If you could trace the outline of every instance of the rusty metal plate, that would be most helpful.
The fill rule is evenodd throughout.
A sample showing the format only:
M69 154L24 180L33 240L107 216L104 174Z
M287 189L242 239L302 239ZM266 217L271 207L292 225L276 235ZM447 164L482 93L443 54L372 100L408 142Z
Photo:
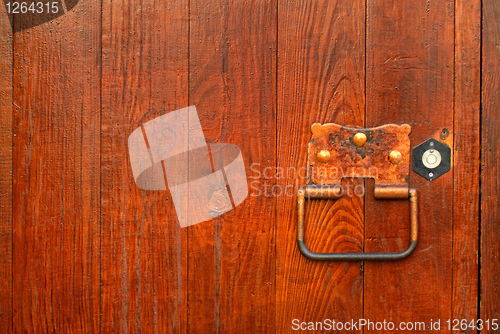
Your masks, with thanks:
M354 128L331 123L325 124L314 123L311 127L312 137L308 147L308 178L309 184L320 185L340 185L343 177L368 178L373 178L376 186L403 186L408 187L409 177L410 149L410 142L409 135L411 131L410 125L406 124L399 125L389 124L373 128Z

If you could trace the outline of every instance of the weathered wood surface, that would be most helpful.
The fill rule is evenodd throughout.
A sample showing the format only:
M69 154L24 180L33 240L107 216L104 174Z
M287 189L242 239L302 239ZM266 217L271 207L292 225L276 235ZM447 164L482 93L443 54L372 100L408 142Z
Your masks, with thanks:
M410 135L412 147L430 138L435 138L453 147L454 119L453 99L454 53L454 18L452 1L420 2L389 2L367 1L367 76L366 91L367 97L366 126L375 126L387 123L409 123L413 129ZM447 173L431 182L410 171L410 186L417 189L419 194L419 244L413 255L405 260L385 263L365 262L364 289L364 316L373 321L382 321L388 317L396 321L421 321L429 323L431 319L451 319L452 284L453 191L453 172ZM369 187L365 208L365 252L393 252L405 250L409 242L409 203L405 201L373 201Z
M9 334L12 330L12 206L13 197L12 188L12 165L13 161L12 152L12 146L13 106L12 102L13 86L13 35L5 8L0 6L0 332Z
M497 318L500 313L500 268L498 264L500 260L500 199L499 195L500 183L500 94L500 40L500 8L497 1L483 0L482 17L482 90L481 95L482 101L481 138L482 150L481 155L482 168L481 191L481 241L480 258L481 268L480 277L481 281L480 290L480 317L485 320ZM500 333L500 329L496 330L491 328L483 333Z
M142 124L170 111L186 107L188 102L188 2L155 0L147 3L124 1L104 2L102 18L102 83L101 196L101 333L135 332L160 333L180 332L184 316L182 288L184 283L186 244L185 231L181 231L169 193L165 191L155 191L141 190L135 185L128 156L127 137Z
M14 76L13 99L14 113L13 142L13 264L13 331L27 333L99 332L100 322L100 199L100 58L100 1L90 0L83 2L77 9L50 22L15 34L14 39Z
M197 107L206 139L210 142L231 143L240 146L249 178L250 194L244 203L219 218L190 227L188 231L188 331L192 333L243 333L248 332L271 333L275 331L275 197L257 194L265 191L264 185L274 186L275 179L265 179L264 170L274 170L276 165L276 64L277 9L275 3L264 0L250 2L201 0L190 3L189 104Z
M278 47L278 106L277 151L278 165L286 172L277 180L280 189L287 189L289 195L279 196L277 201L276 308L276 324L278 332L292 332L292 319L308 322L334 318L341 321L363 318L363 263L311 262L301 255L296 245L297 211L295 193L306 183L307 145L311 137L310 127L314 122L364 125L365 101L364 87L365 77L365 3L361 1L324 1L307 2L279 2ZM363 197L356 196L352 190L337 201L315 201L306 205L306 243L311 250L317 252L363 252ZM352 189L363 181L348 179L342 184Z
M308 321L364 319L425 322L440 318L443 332L446 319L499 318L500 274L498 269L499 213L498 187L499 153L499 6L494 0L445 0L422 2L344 1L221 1L195 0L141 2L81 0L73 10L44 24L14 33L3 6L0 18L0 332L64 332L107 333L114 332L201 333L292 332L292 320ZM431 137L452 147L453 170L430 183L411 171L409 184L419 191L420 239L414 255L395 263L344 263L312 262L300 255L296 245L296 190L305 183L304 171L311 124L317 122L373 127L388 123L410 123L412 147ZM241 148L248 176L249 198L234 210L217 219L180 229L169 191L141 191L133 181L126 140L132 131L153 118L189 105L196 105L207 141L233 143ZM409 241L409 202L374 201L372 181L347 179L344 186L366 185L366 197L348 194L338 201L316 201L306 204L306 244L315 252L401 251ZM22 16L14 16L21 28Z
M455 84L454 103L455 107L454 126L454 147L453 176L454 180L453 225L453 268L452 319L465 319L469 322L478 317L479 295L479 222L480 174L480 102L481 72L480 68L481 60L481 0L456 0L455 5ZM473 333L475 330L470 329L465 333Z

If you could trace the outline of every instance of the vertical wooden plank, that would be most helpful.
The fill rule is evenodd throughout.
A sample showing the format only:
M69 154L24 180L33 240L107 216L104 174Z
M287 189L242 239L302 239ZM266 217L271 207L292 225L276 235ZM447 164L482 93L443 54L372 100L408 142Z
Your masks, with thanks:
M222 48L222 76L226 82L226 108L221 119L220 141L238 145L242 152L247 170L252 167L263 169L276 166L276 42L277 9L275 2L264 0L250 2L239 0L226 3L227 19L227 30L223 34L227 46ZM219 248L220 256L220 329L229 333L259 332L275 333L275 210L276 198L263 196L250 196L221 222L220 237L221 243ZM223 63L227 62L227 72Z
M453 282L452 319L467 319L468 323L478 317L479 245L479 214L480 132L480 68L481 58L480 54L481 32L481 4L479 0L471 1L455 0L455 113L454 126L455 138L454 147L455 151L453 167L454 184L453 241ZM474 332L473 328L469 328L467 333Z
M130 332L167 333L180 332L185 323L182 293L183 239L182 232L168 191L152 191L139 189L135 184L132 174L127 143L129 135L144 123L164 114L187 106L188 16L188 1L123 1L103 2L102 31L102 188L102 300L101 304L102 322L101 329L102 333Z
M306 183L305 175L307 158L307 145L311 136L310 127L314 122L364 126L365 107L364 85L365 75L365 1L320 1L282 1L279 5L278 46L278 166L285 174L277 179L279 187L286 190L286 194L277 198L277 286L276 325L279 332L291 332L299 327L292 321L314 322L332 319L343 322L363 318L362 298L363 294L362 264L345 262L317 262L308 260L300 254L296 242L297 214L296 191ZM318 201L306 204L306 243L311 250L318 252L363 252L363 197L346 191L344 197L337 201ZM362 181L349 179L343 183L343 187L352 189Z
M14 209L13 223L14 255L13 291L14 331L26 333L59 332L81 332L94 333L99 331L99 248L100 122L99 118L100 100L99 76L100 72L100 1L91 0L82 2L70 12L47 23L16 33L14 41ZM22 24L23 16L19 15L15 24Z
M481 257L480 318L484 320L496 319L500 313L500 270L498 264L500 260L499 243L500 245L500 199L499 195L500 183L499 179L500 163L500 76L498 71L500 64L500 13L498 2L490 0L484 0L482 11L482 90L481 94L482 100L481 142L482 146L481 160L482 164L481 195ZM485 328L484 333L499 333L500 329Z
M220 1L190 1L189 70L189 105L196 105L205 138L209 142L220 142L221 126L228 126L220 122L226 111L227 96L225 86L227 63L227 33L223 28L227 26L227 1L225 5ZM188 333L218 332L220 325L220 229L224 219L220 217L195 225L186 228L188 235L188 278L186 287L188 295ZM222 67L224 63L225 73Z
M267 168L274 171L276 164L275 153L276 117L275 104L276 22L277 18L276 3L260 0L252 2L240 1L200 1L191 1L190 14L190 104L197 106L205 136L209 142L231 143L240 146L248 176L248 182L267 182L269 186L274 186L274 180L266 180L253 174L252 168L260 172ZM232 211L216 219L189 227L189 333L213 332L243 333L252 332L274 333L275 293L275 226L274 197L255 193L250 192L246 200Z
M388 123L408 123L412 126L411 139L412 148L431 137L453 147L454 121L453 117L454 9L453 1L404 2L369 0L367 4L367 96L366 125L370 127ZM400 321L425 322L427 328L419 329L421 333L430 331L429 324L431 320L441 319L445 321L451 317L452 283L453 192L453 170L430 182L411 171L409 184L419 192L419 242L414 254L405 260L393 262L365 262L365 289L364 306L365 318L374 321L392 320L397 326ZM394 252L404 250L409 243L409 203L405 201L374 201L373 189L368 188L365 206L365 252ZM443 327L440 332L448 332Z
M5 333L12 333L12 165L13 161L12 152L12 138L13 106L12 102L13 84L13 45L13 35L5 7L0 5L0 332Z

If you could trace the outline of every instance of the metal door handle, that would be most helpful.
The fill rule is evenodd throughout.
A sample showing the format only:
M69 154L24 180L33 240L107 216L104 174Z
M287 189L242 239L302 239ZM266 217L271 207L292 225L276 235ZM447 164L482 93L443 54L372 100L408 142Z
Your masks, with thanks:
M305 204L305 199L337 199L341 197L341 186L306 186L298 191L297 201L298 215L297 241L300 252L307 258L311 260L334 261L353 261L376 260L399 260L405 258L411 254L417 246L418 238L417 198L417 192L414 188L398 187L381 187L375 188L374 195L376 199L410 199L410 207L411 239L410 244L405 251L392 253L319 253L311 252L307 247L304 240L305 229L304 228Z
M298 191L298 218L297 241L300 252L307 258L313 260L337 260L352 261L375 260L397 260L402 259L410 255L416 248L418 237L417 202L417 193L415 189L409 188L410 136L411 128L408 124L397 125L389 124L373 128L353 128L331 123L325 124L314 123L311 127L312 137L308 145L308 185ZM409 247L405 251L392 253L313 253L306 247L304 239L304 212L306 199L339 199L342 193L341 181L343 177L370 178L375 180L374 193L375 199L409 199L411 204L411 239Z

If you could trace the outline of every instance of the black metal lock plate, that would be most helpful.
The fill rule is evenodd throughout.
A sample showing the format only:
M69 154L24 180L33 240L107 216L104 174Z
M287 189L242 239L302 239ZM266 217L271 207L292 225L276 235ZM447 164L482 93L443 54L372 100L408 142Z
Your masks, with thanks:
M451 164L451 148L435 139L429 139L413 148L412 165L413 171L430 181L432 181L450 170Z

